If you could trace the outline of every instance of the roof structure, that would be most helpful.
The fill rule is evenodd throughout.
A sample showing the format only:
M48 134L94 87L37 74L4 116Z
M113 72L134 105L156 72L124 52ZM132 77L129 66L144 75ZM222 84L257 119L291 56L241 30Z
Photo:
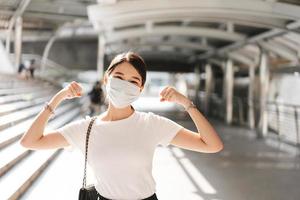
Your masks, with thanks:
M300 51L300 2L296 0L175 0L97 0L0 0L0 38L5 39L5 31L9 26L9 22L18 12L22 13L24 24L24 40L31 41L39 40L48 41L54 33L61 39L68 38L93 38L97 39L99 34L105 36L105 54L112 55L129 49L140 52L155 63L178 63L179 65L194 66L198 63L208 62L221 67L226 59L230 58L243 70L258 64L261 50L267 52L271 63L276 69L289 66L298 66Z

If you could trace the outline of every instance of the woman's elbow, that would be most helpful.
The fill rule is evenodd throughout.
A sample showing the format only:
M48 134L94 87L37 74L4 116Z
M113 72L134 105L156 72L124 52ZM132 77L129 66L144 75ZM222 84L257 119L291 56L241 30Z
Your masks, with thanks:
M31 148L32 147L34 142L31 140L29 140L29 138L24 137L20 139L19 142L20 145L25 148Z
M217 153L223 150L224 146L222 142L218 143L220 144L216 144L212 146L209 148L208 149L208 153Z
M224 147L223 143L221 141L221 143L217 145L215 149L215 153L222 151Z
M30 148L30 146L31 146L29 142L24 139L21 139L19 142L20 145L25 148Z

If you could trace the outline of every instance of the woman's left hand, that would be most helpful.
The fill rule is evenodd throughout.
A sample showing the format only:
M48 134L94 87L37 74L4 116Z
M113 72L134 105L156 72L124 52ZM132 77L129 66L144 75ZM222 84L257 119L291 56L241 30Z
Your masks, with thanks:
M188 98L176 90L174 87L170 86L166 86L160 93L160 100L161 102L165 101L174 102L184 106L187 105L191 101Z

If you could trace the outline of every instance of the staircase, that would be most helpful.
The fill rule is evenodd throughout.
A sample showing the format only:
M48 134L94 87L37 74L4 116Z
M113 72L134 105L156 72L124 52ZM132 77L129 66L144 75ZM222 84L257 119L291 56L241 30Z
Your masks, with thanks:
M47 170L62 153L65 149L37 150L39 151L25 149L18 143L24 133L30 126L37 115L42 109L45 102L50 100L61 88L53 85L48 82L40 80L21 80L13 75L0 74L0 200L12 200L24 198L27 191L30 190L35 183L41 176L48 172ZM56 129L70 122L81 118L80 111L80 103L79 99L70 99L62 102L56 109L56 115L53 119L49 119L46 129Z

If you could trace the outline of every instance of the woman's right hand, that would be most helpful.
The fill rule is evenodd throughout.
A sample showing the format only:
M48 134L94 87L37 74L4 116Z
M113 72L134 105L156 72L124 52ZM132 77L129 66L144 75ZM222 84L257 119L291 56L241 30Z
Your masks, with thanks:
M83 92L82 88L76 81L72 81L71 83L66 86L66 87L62 89L61 93L62 92L64 95L63 94L64 99L70 99L78 97L81 97Z

